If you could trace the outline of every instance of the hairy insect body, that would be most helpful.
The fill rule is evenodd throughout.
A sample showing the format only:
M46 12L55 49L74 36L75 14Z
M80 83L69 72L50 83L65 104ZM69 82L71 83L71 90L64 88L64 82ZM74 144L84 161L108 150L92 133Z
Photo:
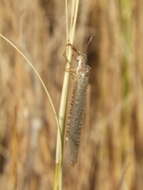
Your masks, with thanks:
M83 126L84 118L84 113L86 101L86 93L88 84L90 67L86 64L85 59L83 56L78 56L77 61L78 65L77 63L76 73L74 78L72 94L71 100L68 117L67 121L67 125L66 144L67 148L66 146L67 151L68 161L73 165L75 164L77 160L79 147L81 132L81 127Z

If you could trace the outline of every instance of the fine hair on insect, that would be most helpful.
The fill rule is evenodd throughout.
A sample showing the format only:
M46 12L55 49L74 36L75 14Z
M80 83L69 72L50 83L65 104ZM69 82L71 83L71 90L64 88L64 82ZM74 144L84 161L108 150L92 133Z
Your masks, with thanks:
M69 164L75 165L77 161L78 157L79 148L81 132L81 129L84 124L84 113L86 105L86 96L89 78L89 74L90 70L91 69L89 65L87 65L87 58L86 54L77 53L79 54L78 55L76 59L75 71L74 76L72 81L72 85L71 96L69 103L69 107L67 115L66 130L66 159Z

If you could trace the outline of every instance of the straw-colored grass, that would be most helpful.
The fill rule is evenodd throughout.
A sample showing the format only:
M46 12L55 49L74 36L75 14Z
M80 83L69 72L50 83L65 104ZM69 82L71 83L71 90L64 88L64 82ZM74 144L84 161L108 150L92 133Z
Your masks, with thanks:
M71 69L72 54L72 50L71 46L70 46L66 48L66 57L67 61L65 71L62 90L60 106L59 113L59 122L62 135L62 139L61 141L60 131L58 131L57 138L57 145L56 160L55 179L54 190L62 190L63 188L62 178L63 176L63 161L64 147L65 127L66 115L68 99L69 90L70 72L66 72ZM67 0L65 0L65 4L66 22L66 44L72 44L73 46L75 35L75 31L76 27L77 17L79 5L79 0L72 0L70 4Z
M57 117L58 122L56 123L55 118L47 97L39 81L33 71L15 49L10 46L6 41L0 38L0 175L0 189L9 190L42 190L53 189L54 185L56 190L62 188L68 190L99 190L134 189L141 190L143 185L143 139L143 105L143 86L142 82L143 70L143 55L142 51L143 41L143 26L142 22L143 18L143 5L142 1L125 0L116 1L112 0L108 1L101 1L83 0L79 2L78 17L75 28L70 26L75 22L71 16L65 16L65 2L57 0L38 0L32 1L28 0L22 1L4 0L0 0L0 33L19 47L27 58L31 61L46 85L54 102L55 112L60 113ZM69 84L68 83L69 72L64 72L66 67L70 67L70 62L72 54L70 45L66 49L66 56L69 61L65 66L66 59L62 56L67 43L70 41L77 49L82 50L86 49L87 39L91 34L95 35L95 39L87 50L88 54L88 62L91 66L90 83L88 90L88 96L86 112L86 124L82 132L78 162L75 167L66 167L62 168L62 154L60 138L56 139L57 133L56 125L59 123L62 133L65 126L64 124ZM56 156L56 162L61 164L58 176L55 183L55 154ZM66 15L72 15L75 8L74 4L71 4L66 11ZM65 1L68 2L78 2L76 1Z

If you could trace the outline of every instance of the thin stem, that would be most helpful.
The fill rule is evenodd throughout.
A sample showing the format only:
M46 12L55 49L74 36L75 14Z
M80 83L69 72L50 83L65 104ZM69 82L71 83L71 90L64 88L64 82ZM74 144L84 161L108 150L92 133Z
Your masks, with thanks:
M57 126L59 130L59 134L61 134L60 129L60 127L57 114L55 110L55 108L50 94L47 88L40 75L36 69L33 65L31 61L26 57L22 51L18 48L17 47L13 42L6 37L0 33L0 37L4 40L16 50L24 59L32 69L36 75L40 82L48 98L49 102L50 105L53 111L57 125Z
M70 74L69 72L65 72L64 76L63 87L62 91L61 98L59 113L59 121L60 127L62 134L62 141L61 143L59 131L57 135L57 139L56 156L55 181L54 182L54 190L62 190L62 172L64 145L64 140L65 124L67 105L69 89L69 84ZM73 44L74 41L76 24L78 9L79 4L79 0L73 0L72 3L72 12L70 26L68 26L69 22L68 23L69 15L69 11L68 7L67 0L65 0L65 5L66 23L66 43L69 44L67 43ZM66 54L68 62L67 62L65 71L66 70L69 69L71 64L70 64L72 60L72 50L71 46L68 46L67 49Z
M80 0L74 0L75 2L75 11L73 15L72 14L72 18L71 27L72 27L71 30L71 34L70 35L71 39L71 43L72 45L74 41L75 31L76 25L78 13L79 1Z
M68 4L67 0L65 0L65 12L66 18L65 16L66 22L66 42L68 42L69 26L69 22L68 13Z

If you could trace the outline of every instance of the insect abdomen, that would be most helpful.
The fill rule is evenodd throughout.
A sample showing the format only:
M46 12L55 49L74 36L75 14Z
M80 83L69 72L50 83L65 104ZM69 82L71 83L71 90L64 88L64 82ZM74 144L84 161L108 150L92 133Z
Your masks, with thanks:
M88 75L82 75L82 72L81 75L77 76L77 79L75 83L73 88L72 97L69 114L68 116L67 129L67 134L66 149L67 153L66 155L69 162L73 165L75 164L77 160L79 147L80 142L81 130L82 125L83 127L84 118L84 114L86 98L86 92L88 84Z

